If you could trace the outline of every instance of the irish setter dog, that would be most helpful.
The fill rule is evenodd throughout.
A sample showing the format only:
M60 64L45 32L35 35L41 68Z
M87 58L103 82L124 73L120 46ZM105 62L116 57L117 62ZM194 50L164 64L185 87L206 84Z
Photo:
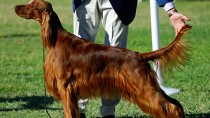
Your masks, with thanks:
M108 98L117 97L123 97L126 101L135 103L142 111L156 118L184 118L184 111L182 105L176 100L167 96L159 86L155 72L148 62L151 61L159 64L161 69L166 69L169 67L183 64L188 58L188 47L182 37L188 29L191 29L191 26L187 25L183 27L176 37L173 42L166 47L156 51L145 53L136 52L126 49L96 44L85 39L76 36L68 32L63 28L59 19L55 12L54 12L51 4L43 0L31 0L28 4L15 6L16 15L28 19L33 19L39 22L41 26L41 32L43 44L47 52L44 68L44 76L48 91L57 99L61 100L64 110L64 118L79 118L78 103L78 99L83 98L94 98L104 96Z

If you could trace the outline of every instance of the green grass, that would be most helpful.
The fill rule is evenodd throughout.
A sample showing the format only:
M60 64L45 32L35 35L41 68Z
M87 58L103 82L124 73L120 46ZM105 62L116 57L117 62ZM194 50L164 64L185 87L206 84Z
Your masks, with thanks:
M32 20L26 20L21 18L16 15L13 8L15 4L21 4L26 3L30 0L9 1L11 0L0 0L0 20L1 18L0 27L0 117L7 118L28 118L47 117L45 110L45 99L46 99L47 108L51 116L56 117L63 117L61 102L55 100L49 95L45 98L44 95L44 90L42 48L40 32L40 27L38 23ZM210 13L209 11L210 1L184 1L178 0L175 4L180 12L182 12L191 18L193 21L187 22L193 26L193 28L185 37L186 40L191 42L190 45L193 49L191 55L192 59L185 64L182 71L174 70L174 78L164 80L166 86L168 86L181 89L180 93L171 97L178 99L184 107L186 117L193 118L205 118L210 117L210 52L210 23L209 19ZM145 1L138 5L137 15L130 27L129 31L128 48L135 51L144 52L151 51L151 37L150 28L149 5L149 1ZM58 1L49 0L53 5L55 10L59 16L65 29L71 32L73 27L71 4L72 0ZM161 45L163 47L170 43L173 39L174 35L174 30L170 24L169 19L162 9L160 9L160 23ZM116 107L116 117L133 117L140 118L147 117L146 114L142 113L135 105L126 103L123 99ZM99 117L100 99L91 100L87 114L88 117ZM104 32L101 26L97 38L97 43L102 43L103 41Z

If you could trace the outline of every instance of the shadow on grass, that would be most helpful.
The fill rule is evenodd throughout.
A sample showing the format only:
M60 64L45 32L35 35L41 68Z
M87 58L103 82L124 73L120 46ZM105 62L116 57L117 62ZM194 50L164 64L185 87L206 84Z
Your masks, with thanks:
M0 97L0 104L5 103L15 104L15 102L17 102L21 103L20 107L19 104L17 109L17 107L15 108L0 108L0 112L2 111L6 112L11 111L28 110L45 110L46 108L50 110L59 110L62 108L51 108L47 107L48 105L53 104L54 100L55 101L52 97L38 96L29 96L25 97L21 97L9 98L4 98Z
M7 103L8 103L12 104L16 102L21 103L21 107L15 108L0 108L0 113L1 111L4 112L14 111L25 110L45 110L47 108L49 110L62 110L62 108L55 108L45 107L52 104L53 104L55 100L51 97L47 96L48 97L42 96L27 96L25 97L20 97L8 98L4 98L0 97L0 104ZM205 113L195 114L191 113L193 114L185 114L185 117L188 118L210 118L210 113ZM148 118L148 116L146 115L142 115L140 116L120 116L115 118ZM101 117L96 117L99 118Z
M185 117L188 118L210 118L210 113L205 113L195 114L191 113L193 114L185 114Z
M199 114L185 114L185 118L210 118L210 113L201 113ZM138 115L140 116L136 115L137 116L133 115L135 116L124 115L126 116L116 116L116 118L153 118L148 115ZM100 117L96 116L98 117L93 117L96 118L102 118Z
M149 116L143 115L141 116L125 116L115 117L118 118L149 118Z
M185 118L210 118L210 113L202 113L200 114L185 114ZM115 117L118 118L150 118L150 117L146 115L141 115L143 116L125 116Z
M18 38L27 37L35 37L40 35L38 34L9 34L5 35L0 35L0 38L9 38L20 37Z

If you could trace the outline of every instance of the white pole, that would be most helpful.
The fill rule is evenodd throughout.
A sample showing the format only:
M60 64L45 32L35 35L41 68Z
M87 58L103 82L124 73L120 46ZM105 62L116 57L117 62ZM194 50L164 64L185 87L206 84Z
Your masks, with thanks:
M158 9L157 5L156 0L150 0L150 8L151 20L151 24L152 40L152 47L153 51L160 49L160 43L159 22ZM163 86L164 81L163 81L160 69L159 69L158 65L154 64L154 69L156 72L158 79L159 84L162 89L164 90L167 95L171 95L179 92L180 91L179 89L169 88Z

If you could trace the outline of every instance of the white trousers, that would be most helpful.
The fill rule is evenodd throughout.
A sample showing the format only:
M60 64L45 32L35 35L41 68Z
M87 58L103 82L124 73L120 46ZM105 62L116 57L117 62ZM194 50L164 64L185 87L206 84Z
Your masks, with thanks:
M109 1L110 0L84 0L84 1L76 10L74 14L74 34L78 36L89 40L93 42L95 42L96 35L100 24L100 20L102 19L102 24L105 30L105 44L111 46L115 46L125 48L127 44L128 29L128 25L124 25L119 18L112 7ZM114 115L115 113L115 106L119 103L120 99L118 98L109 100L102 97L102 105L100 109L100 114L101 112L102 117L109 115ZM80 99L78 102L80 113L85 113L87 107L88 101L88 99Z
M105 44L108 45L114 46L121 47L125 48L127 43L128 27L128 25L124 25L119 18L112 7L109 1L110 0L84 0L84 1L76 10L74 14L74 34L80 37L85 38L93 42L95 41L96 34L97 34L100 23L101 18L102 20L102 24L105 30Z

